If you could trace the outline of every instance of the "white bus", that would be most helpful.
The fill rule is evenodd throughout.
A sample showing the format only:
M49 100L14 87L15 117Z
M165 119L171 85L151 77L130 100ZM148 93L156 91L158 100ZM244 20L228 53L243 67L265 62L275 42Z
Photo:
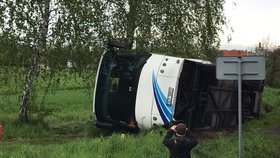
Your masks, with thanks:
M216 79L216 71L215 64L197 59L188 59L163 55L147 53L136 52L132 50L127 50L111 46L109 50L102 55L97 72L93 100L93 114L96 121L96 126L101 128L135 130L141 128L150 128L154 126L168 126L170 123L183 122L187 124L188 128L207 128L212 129L232 127L237 126L237 85L236 81L222 81ZM243 119L249 118L258 117L260 112L260 105L263 88L263 81L243 81L242 99L243 109Z

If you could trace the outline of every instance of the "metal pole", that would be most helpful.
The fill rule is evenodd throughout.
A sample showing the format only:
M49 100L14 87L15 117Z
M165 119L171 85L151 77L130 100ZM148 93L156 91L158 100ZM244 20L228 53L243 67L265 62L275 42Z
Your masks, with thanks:
M238 119L239 135L239 158L242 158L242 95L241 91L242 85L242 79L241 81L242 75L242 71L241 67L242 61L241 57L239 57L238 64L238 72L239 70L238 75Z

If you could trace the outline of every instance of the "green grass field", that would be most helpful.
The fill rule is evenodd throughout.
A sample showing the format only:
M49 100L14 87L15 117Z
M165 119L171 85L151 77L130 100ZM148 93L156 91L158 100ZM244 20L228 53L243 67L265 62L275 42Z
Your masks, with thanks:
M46 95L46 100L43 106L33 107L36 111L31 115L32 121L27 124L23 124L17 121L19 106L19 98L20 92L8 93L6 88L0 89L0 121L4 126L3 137L0 141L0 158L8 158L12 157L17 158L30 158L34 157L58 158L69 157L86 158L90 157L97 158L133 158L159 158L168 157L168 150L161 143L167 129L159 128L141 131L140 135L128 134L122 139L119 132L113 132L96 128L92 119L92 94L80 83L81 79L71 81L58 85L56 93ZM244 126L244 157L249 158L277 158L280 153L280 89L266 87L263 98L264 107L272 112L267 112L263 111L260 119L246 122ZM192 152L192 157L197 158L233 158L237 157L238 151L238 139L237 130L232 131L221 131L202 133L199 137L199 144ZM44 92L38 86L38 99L34 101L40 103ZM43 115L42 119L36 119ZM203 136L207 134L207 138Z

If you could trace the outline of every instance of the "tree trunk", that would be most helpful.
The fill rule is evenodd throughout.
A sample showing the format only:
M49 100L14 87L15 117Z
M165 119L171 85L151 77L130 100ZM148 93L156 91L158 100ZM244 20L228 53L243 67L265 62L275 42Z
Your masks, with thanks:
M43 21L38 38L36 51L34 55L30 69L26 77L26 78L22 94L20 102L20 105L19 118L21 121L28 122L29 118L28 117L28 111L30 92L32 85L34 79L38 73L38 66L40 63L41 55L43 52L46 46L46 39L48 30L50 11L50 0L44 0L44 13L42 16Z
M129 49L132 49L132 47L134 39L134 33L137 26L136 27L137 14L138 16L137 7L137 0L129 0L129 12L127 14L127 28L126 37L130 43Z

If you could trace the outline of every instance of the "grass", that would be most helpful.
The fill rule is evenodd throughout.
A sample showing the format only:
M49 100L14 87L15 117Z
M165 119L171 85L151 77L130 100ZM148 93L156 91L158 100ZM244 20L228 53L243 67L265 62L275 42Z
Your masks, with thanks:
M38 157L44 157L48 158L59 157L65 157L83 158L87 157L102 158L109 158L113 157L118 158L130 157L149 158L157 158L166 157L167 152L163 146L157 144L161 144L161 140L156 138L158 138L158 134L146 134L145 136L141 135L126 135L124 139L121 138L119 134L114 134L109 137L100 137L92 139L88 138L84 138L76 139L60 144L61 143L49 144L40 144L38 145L33 142L31 144L28 142L18 142L15 144L9 144L5 152L9 152L8 156L0 151L0 157Z
M193 150L195 157L221 158L232 158L237 157L238 151L238 137L236 132L234 133L230 136L226 135L224 131L220 133L216 133L216 136L217 135L215 139L206 140L202 140L202 142ZM279 153L279 144L277 141L273 141L273 140L274 139L267 137L263 131L253 129L249 131L243 132L243 156L247 158L270 158L277 157ZM279 137L278 140L279 142Z
M8 91L6 87L0 89L1 96L0 97L0 121L5 125L3 139L16 139L24 137L33 138L58 136L63 134L67 136L70 135L90 135L87 133L93 133L87 131L88 127L93 126L92 115L92 93L88 95L88 88L84 87L81 77L74 77L74 74L67 73L66 75L70 78L69 80L61 81L57 84L55 93L48 93L44 103L42 103L42 99L44 96L44 87L48 86L45 84L40 84L36 87L37 97L30 109L34 112L30 115L31 119L29 124L24 124L17 122L19 109L19 99L21 94L19 90ZM14 80L10 81L14 83Z
M59 83L56 93L52 93L47 95L45 104L33 108L37 108L37 112L32 115L33 121L27 124L17 123L18 105L20 92L7 93L6 89L0 89L0 120L4 125L4 133L3 138L0 142L0 158L10 157L21 158L43 157L50 158L73 157L86 158L90 157L99 158L121 158L125 157L148 158L157 158L168 157L168 151L161 142L167 129L159 128L147 130L142 130L139 135L126 134L124 139L120 138L120 133L116 132L108 131L96 128L92 119L92 94L89 95L84 92L88 89L81 84L82 78L63 83ZM245 123L243 133L244 157L249 158L276 158L280 153L280 137L279 133L280 129L280 98L279 100L280 89L265 87L262 115L259 120L253 120ZM218 131L210 133L211 137L204 138L203 135L199 135L199 143L192 152L192 158L233 158L237 157L238 149L238 139L237 130L232 131ZM34 101L39 104L44 92L37 86L38 99ZM43 119L37 121L38 115L44 115Z

